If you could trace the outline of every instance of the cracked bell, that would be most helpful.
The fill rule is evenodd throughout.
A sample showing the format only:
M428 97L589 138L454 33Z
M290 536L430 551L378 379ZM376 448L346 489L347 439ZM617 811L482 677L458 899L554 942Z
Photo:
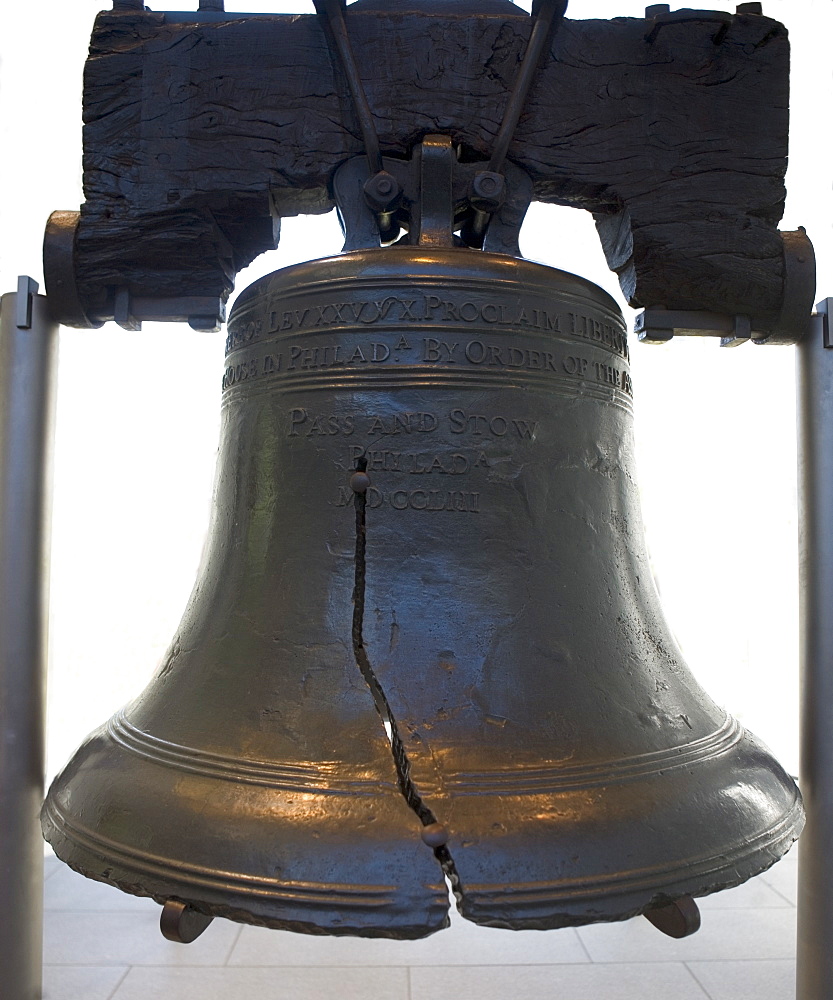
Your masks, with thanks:
M500 928L551 928L629 917L680 897L702 895L737 884L770 866L796 839L802 816L798 790L764 746L714 703L694 681L663 618L646 557L635 478L628 348L623 319L610 296L582 278L502 254L418 245L356 251L284 269L256 283L240 297L230 319L223 389L223 426L211 526L198 581L166 659L143 694L90 736L51 788L43 815L45 833L60 858L85 875L160 901L177 900L204 914L309 933L418 938L448 925L448 879L464 918Z

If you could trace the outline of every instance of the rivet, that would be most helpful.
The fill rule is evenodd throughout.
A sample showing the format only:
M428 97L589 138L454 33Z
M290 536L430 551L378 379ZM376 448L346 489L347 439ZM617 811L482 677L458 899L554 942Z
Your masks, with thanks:
M424 826L421 832L421 838L426 845L433 848L442 847L448 842L448 832L442 824L436 822Z
M355 471L350 478L350 488L356 493L365 493L371 484L370 478L365 471Z

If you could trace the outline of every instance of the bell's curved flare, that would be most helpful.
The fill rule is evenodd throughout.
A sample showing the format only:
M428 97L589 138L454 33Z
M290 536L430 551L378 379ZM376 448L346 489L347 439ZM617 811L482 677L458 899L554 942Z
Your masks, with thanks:
M798 790L765 748L711 701L691 677L661 613L645 552L635 481L631 425L632 390L624 322L612 298L584 279L513 257L457 249L397 247L357 252L287 268L257 282L240 297L230 319L223 389L223 427L211 529L198 582L165 661L144 693L88 739L53 785L42 815L46 837L71 867L132 893L181 900L202 913L310 933L419 937L447 925L446 869L464 917L496 927L547 928L625 918L670 900L733 886L772 865L797 837L802 816Z

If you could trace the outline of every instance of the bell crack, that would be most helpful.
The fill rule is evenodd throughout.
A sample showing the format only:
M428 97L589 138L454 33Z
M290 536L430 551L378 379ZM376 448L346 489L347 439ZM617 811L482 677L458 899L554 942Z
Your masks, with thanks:
M388 735L399 788L408 806L416 814L423 826L422 839L432 850L458 902L463 892L458 872L446 843L447 831L421 796L411 776L411 764L401 736L400 729L383 688L372 667L363 639L366 579L367 509L367 489L370 480L366 475L367 459L359 458L356 464L356 471L351 482L355 491L355 522L356 526L355 577L353 596L352 645L357 666L369 688Z

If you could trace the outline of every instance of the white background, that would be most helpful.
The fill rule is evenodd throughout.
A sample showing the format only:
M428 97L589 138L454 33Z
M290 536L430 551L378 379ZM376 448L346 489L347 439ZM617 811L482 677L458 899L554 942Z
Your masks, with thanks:
M49 770L54 773L86 734L142 688L165 651L191 589L206 527L217 439L223 334L196 333L181 325L149 325L132 334L109 324L100 331L62 330L55 478L52 582ZM702 685L772 746L789 770L797 769L797 614L793 349L783 348L719 349L715 341L676 341L664 348L633 345L640 480L650 550L668 619ZM76 209L81 201L81 79L89 33L102 0L6 1L0 8L0 291L13 290L19 272L41 279L40 247L45 219L54 209ZM787 213L780 228L807 227L819 259L819 297L833 294L833 241L830 169L832 0L764 0L764 12L789 26L793 45L792 124ZM587 276L621 298L615 278L606 267L589 214L536 205L523 230L524 255ZM279 266L339 250L339 231L333 216L285 220L281 249L260 259L238 278L238 289ZM625 0L571 0L571 18L643 16L644 5ZM227 11L310 13L312 2L226 2ZM714 1L709 8L733 11L736 4ZM153 9L183 9L183 5L159 3Z

